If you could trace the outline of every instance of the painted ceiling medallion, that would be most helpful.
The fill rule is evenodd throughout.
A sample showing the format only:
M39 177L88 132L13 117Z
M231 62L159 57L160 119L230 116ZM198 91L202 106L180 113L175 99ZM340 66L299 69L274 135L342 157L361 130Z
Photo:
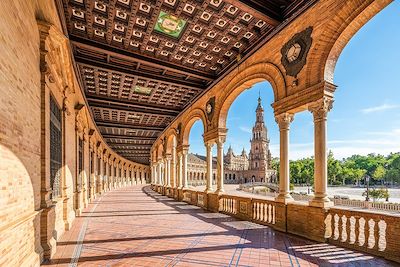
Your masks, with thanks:
M134 88L134 92L137 93L141 94L150 95L152 91L152 89L150 88L136 85Z
M291 76L296 77L306 63L307 55L311 46L312 42L311 34L313 29L312 27L309 27L303 31L296 34L282 47L281 52L282 57L281 60L282 64L286 70L286 74Z
M161 10L155 25L154 30L162 33L175 38L179 38L186 24L186 20L180 19L175 16L169 14L162 11Z

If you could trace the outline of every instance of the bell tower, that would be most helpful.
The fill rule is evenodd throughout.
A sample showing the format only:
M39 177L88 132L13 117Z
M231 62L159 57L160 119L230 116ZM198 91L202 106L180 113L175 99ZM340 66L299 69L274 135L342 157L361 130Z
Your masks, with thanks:
M252 129L252 138L250 141L251 145L251 149L249 155L249 170L260 171L260 176L263 176L257 178L266 178L261 174L270 168L271 154L269 148L269 144L270 140L268 138L267 129L264 122L264 110L261 101L260 95L258 99L258 104L256 110L256 120L255 124Z

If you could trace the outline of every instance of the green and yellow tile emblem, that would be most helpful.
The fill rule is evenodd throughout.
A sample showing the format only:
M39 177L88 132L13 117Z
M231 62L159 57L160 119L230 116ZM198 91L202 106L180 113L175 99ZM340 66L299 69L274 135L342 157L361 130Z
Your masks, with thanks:
M175 38L179 38L186 24L186 21L175 16L174 16L162 11L161 10L155 25L154 30Z

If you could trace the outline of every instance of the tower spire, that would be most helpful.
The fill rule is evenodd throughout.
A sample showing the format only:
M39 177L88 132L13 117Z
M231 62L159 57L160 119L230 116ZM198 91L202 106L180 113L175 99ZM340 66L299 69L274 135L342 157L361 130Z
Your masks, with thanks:
M264 108L262 106L261 100L260 91L259 89L259 91L258 103L257 110Z

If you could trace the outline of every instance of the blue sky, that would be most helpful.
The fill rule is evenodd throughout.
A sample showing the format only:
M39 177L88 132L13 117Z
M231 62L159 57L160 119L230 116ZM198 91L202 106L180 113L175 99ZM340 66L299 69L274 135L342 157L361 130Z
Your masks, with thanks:
M333 151L336 158L348 157L354 154L362 154L375 153L386 154L400 151L400 84L397 80L400 76L400 15L400 0L394 2L368 22L350 41L343 51L336 66L334 82L338 87L333 108L328 117L328 148ZM255 112L259 90L265 111L265 121L268 128L268 134L271 142L270 147L273 156L279 156L279 131L273 116L271 105L274 97L269 82L261 82L239 95L229 110L227 125L228 133L225 150L231 145L236 153L240 153L243 147L249 152L251 133L251 129L255 121ZM313 155L313 128L312 115L308 112L303 112L296 115L291 127L290 138L290 159L296 159ZM205 154L205 150L202 139L203 129L201 122L197 121L192 127L189 139L190 151L194 153Z

